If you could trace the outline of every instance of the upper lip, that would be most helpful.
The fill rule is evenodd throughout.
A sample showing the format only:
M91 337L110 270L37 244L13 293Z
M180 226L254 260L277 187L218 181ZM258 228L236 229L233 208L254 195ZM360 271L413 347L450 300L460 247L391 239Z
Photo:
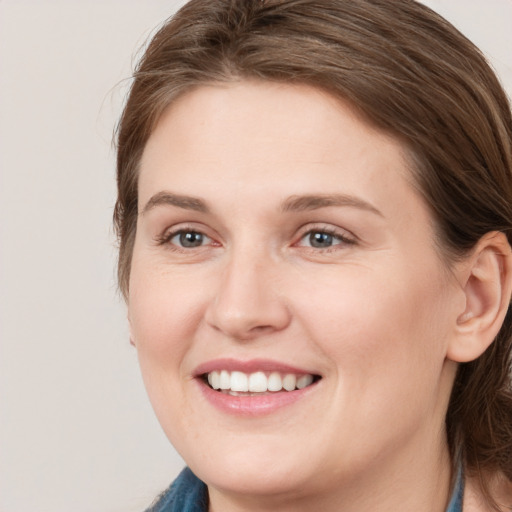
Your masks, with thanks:
M249 374L259 371L286 373L301 375L309 374L314 375L318 375L318 373L310 370L293 366L269 359L262 359L240 360L229 358L222 358L209 361L201 364L195 369L194 374L200 376L215 371L225 370L230 371L238 371Z

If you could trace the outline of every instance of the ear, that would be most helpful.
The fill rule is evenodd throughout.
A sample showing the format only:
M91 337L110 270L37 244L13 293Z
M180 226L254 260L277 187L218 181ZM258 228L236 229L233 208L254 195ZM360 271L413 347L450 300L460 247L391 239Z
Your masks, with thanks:
M480 239L472 253L461 265L459 272L459 278L465 297L465 310L459 314L455 329L455 334L449 342L447 357L456 362L467 362L477 359L493 342L501 327L510 304L512 289L512 251L505 235L500 232L490 232Z

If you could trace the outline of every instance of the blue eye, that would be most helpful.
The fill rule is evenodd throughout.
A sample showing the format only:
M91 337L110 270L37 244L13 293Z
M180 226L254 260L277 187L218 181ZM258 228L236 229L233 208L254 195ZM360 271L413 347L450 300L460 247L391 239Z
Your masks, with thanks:
M203 246L207 243L212 242L210 238L202 233L196 231L188 230L182 230L175 233L169 238L169 242L174 245L184 248L194 248Z
M334 244L335 238L334 236L328 233L324 232L315 231L309 233L308 238L309 246L317 248L325 248L330 247Z
M338 233L332 232L329 230L316 229L318 230L311 230L304 234L300 241L299 245L319 249L327 249L337 245L348 244L354 244L355 240Z

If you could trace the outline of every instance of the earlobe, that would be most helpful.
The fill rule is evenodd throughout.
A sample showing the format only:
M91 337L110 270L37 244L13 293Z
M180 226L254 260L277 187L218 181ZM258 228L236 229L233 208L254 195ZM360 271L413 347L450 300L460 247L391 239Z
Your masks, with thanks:
M463 280L462 284L465 296L465 310L458 316L455 329L455 335L450 341L447 354L448 359L458 362L467 362L478 358L489 346L493 342L501 327L510 303L512 284L512 251L505 235L500 232L490 232L479 241L474 250L464 263Z

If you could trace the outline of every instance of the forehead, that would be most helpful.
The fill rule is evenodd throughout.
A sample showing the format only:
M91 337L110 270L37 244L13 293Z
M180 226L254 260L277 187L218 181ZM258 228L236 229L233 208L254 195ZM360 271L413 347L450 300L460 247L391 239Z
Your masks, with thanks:
M405 149L398 141L363 121L353 108L321 90L305 85L289 85L264 82L241 82L200 87L185 94L170 105L161 117L147 143L141 160L140 197L145 197L156 179L179 180L186 186L186 181L206 183L214 179L215 183L236 181L244 184L247 189L265 181L271 181L276 187L277 179L299 179L305 187L322 176L325 185L350 187L354 177L361 183L387 178L395 182L400 176L407 181L411 179Z

